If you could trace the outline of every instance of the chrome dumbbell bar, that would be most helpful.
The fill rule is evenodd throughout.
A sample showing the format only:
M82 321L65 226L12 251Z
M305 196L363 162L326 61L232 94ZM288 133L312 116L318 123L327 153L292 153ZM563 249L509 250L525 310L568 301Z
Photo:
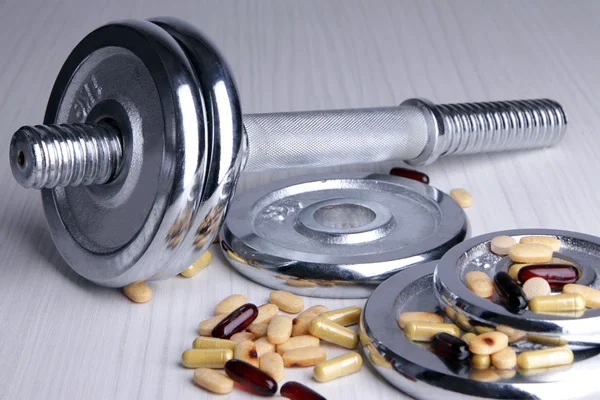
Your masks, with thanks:
M307 168L398 160L421 166L447 155L545 147L559 142L566 130L566 116L560 104L550 100L535 100L466 104L435 105L425 100L409 99L398 107L242 115L234 83L225 62L214 47L194 27L176 19L163 18L149 21L125 21L108 24L90 33L72 52L57 77L42 126L22 127L12 136L10 162L14 177L22 186L41 189L50 231L59 250L74 270L100 285L121 286L140 280L171 277L187 267L213 240L221 224L241 171L259 171L287 168Z

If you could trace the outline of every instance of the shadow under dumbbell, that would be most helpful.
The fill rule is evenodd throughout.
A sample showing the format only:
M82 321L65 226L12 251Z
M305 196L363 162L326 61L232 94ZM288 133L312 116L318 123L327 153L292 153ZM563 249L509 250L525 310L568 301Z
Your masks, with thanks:
M45 222L42 216L34 215L27 224L20 241L19 246L23 252L27 252L31 254L36 254L43 262L30 264L25 268L44 268L50 265L65 278L72 282L81 290L92 294L113 292L111 289L99 286L85 279L73 271L58 252L53 242Z

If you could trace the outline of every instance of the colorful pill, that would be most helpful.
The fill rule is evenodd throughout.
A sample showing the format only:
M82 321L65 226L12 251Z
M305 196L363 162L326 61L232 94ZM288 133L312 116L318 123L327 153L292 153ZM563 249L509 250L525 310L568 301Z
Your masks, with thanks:
M258 309L254 304L248 303L239 307L217 324L212 331L211 336L223 339L229 339L234 334L242 331L254 321L258 315Z
M274 378L260 369L244 361L235 359L228 361L225 365L225 372L231 379L258 395L263 396L272 396L278 391L278 385Z
M522 267L518 272L518 280L523 283L532 278L538 277L547 281L553 291L558 291L562 290L563 286L570 283L575 283L578 279L578 269L574 266L566 264L546 264L544 265L530 265Z

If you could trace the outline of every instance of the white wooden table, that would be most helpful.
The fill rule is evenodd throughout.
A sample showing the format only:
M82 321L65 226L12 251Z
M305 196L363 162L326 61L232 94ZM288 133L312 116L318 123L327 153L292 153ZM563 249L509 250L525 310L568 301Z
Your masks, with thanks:
M449 158L424 169L435 186L445 191L463 186L472 192L476 204L467 211L474 235L509 228L544 227L600 234L599 180L600 160L599 112L600 82L598 50L600 1L357 1L219 1L180 0L160 1L0 0L0 161L0 334L0 399L156 399L212 398L191 382L192 372L179 366L180 353L192 344L198 322L209 316L214 304L230 293L243 293L258 304L266 302L269 290L247 280L231 270L216 251L214 263L193 279L176 278L153 284L154 300L147 305L133 305L119 291L98 287L75 275L58 255L47 232L38 193L22 189L13 181L7 161L10 135L21 125L41 122L49 92L60 66L76 43L92 29L111 20L166 15L182 17L199 26L221 49L236 76L244 112L255 112L394 105L410 97L424 97L436 102L480 101L548 97L561 102L569 115L569 129L565 140L556 148L537 151ZM288 371L285 378L303 381L331 399L405 398L366 366L356 375L321 385L311 379L311 369ZM291 171L243 177L240 190L290 175ZM364 303L364 299L350 301L307 299L307 305L323 303L333 308ZM343 170L387 171L393 164L347 167ZM243 399L252 397L238 390L222 398ZM340 352L330 347L330 356Z

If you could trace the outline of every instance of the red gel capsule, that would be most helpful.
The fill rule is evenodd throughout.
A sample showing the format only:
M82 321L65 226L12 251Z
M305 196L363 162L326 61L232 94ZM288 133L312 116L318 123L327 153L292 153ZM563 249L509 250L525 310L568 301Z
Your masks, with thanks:
M407 178L427 184L429 184L430 180L428 175L418 171L404 168L397 167L391 169L390 174L391 175Z
M518 275L519 280L523 283L532 278L537 277L545 279L549 284L553 291L561 291L565 284L574 283L578 280L578 271L575 266L567 264L543 264L541 265L532 265L523 267L519 270Z
M224 339L229 339L234 334L242 331L254 321L258 315L258 308L253 304L247 303L235 310L226 317L217 325L216 325L211 334L212 337Z
M467 343L460 339L447 333L438 333L433 338L431 345L435 354L442 358L452 360L463 361L467 359L470 354Z
M308 387L298 382L293 381L289 381L282 386L280 390L281 395L290 399L291 400L326 400L326 398L322 396Z
M246 362L236 359L227 361L224 368L226 373L231 379L258 395L263 396L272 396L277 392L278 388L277 382L268 374L256 367Z

